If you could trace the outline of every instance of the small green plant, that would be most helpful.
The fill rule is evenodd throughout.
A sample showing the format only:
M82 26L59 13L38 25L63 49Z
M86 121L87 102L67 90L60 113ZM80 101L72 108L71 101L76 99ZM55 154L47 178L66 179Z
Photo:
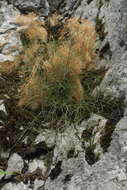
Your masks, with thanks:
M13 172L8 172L0 169L0 175L4 175L13 174Z

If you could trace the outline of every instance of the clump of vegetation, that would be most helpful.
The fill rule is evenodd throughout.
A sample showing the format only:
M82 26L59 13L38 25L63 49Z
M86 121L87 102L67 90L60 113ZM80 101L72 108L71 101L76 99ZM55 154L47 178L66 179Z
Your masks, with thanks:
M95 69L96 55L95 53L96 39L95 25L90 21L86 20L79 20L75 18L70 19L64 24L60 22L60 17L55 15L44 22L38 21L36 15L32 13L18 17L16 21L21 27L19 28L24 47L17 61L19 69L18 73L21 78L20 95L18 105L20 108L24 107L39 113L38 122L40 127L40 121L46 122L50 121L64 123L65 121L73 123L77 122L78 123L89 117L91 112L97 113L109 119L113 111L109 112L112 106L116 107L108 96L108 100L101 94L95 97L91 95L93 89L99 84L105 73L103 69L98 71ZM56 28L59 34L56 33Z
M15 73L17 69L19 67L20 61L19 63L18 59L14 61L8 61L0 62L0 73L3 74L10 74Z
M60 22L60 18L57 19L56 14L53 18L49 18L45 23L38 21L35 14L30 14L19 17L17 22L21 25L20 30L23 46L23 50L19 57L13 62L1 63L0 66L1 80L6 82L0 83L0 94L1 99L4 99L8 114L8 116L2 119L5 123L5 128L0 128L1 144L4 150L11 149L11 151L17 152L17 150L28 157L33 149L32 145L41 128L49 128L53 127L58 130L64 130L66 125L73 124L80 124L84 119L88 119L91 113L95 113L105 117L108 121L105 128L105 131L100 140L100 142L104 152L106 152L110 144L113 132L116 124L122 117L124 113L124 106L123 99L113 99L110 97L105 97L102 93L98 93L96 97L92 96L93 89L99 85L105 74L106 70L104 69L96 70L96 56L95 52L96 40L96 34L94 25L90 21L84 20L79 20L75 18L69 20L64 24ZM86 151L86 159L91 165L100 158L94 154L95 145L91 145ZM24 150L23 138L28 137L28 147ZM91 131L85 131L85 140L90 138ZM3 171L6 170L5 164L1 162ZM19 130L21 126L25 127L23 131ZM73 149L71 151L69 157L73 156Z
M63 27L61 31L60 37L56 40L53 36L54 33L50 34L47 42L45 37L47 37L46 32L43 33L37 32L41 30L45 31L44 27L37 22L34 15L29 15L27 16L22 16L18 18L18 23L22 25L23 29L22 32L28 40L29 42L25 48L24 52L21 57L23 64L23 71L26 75L25 76L25 82L21 88L21 94L19 104L19 106L24 106L29 107L33 110L36 110L42 106L44 111L48 110L50 113L53 108L54 113L58 115L67 112L73 112L72 109L76 108L83 101L84 97L84 89L81 83L80 76L83 70L87 70L94 66L95 58L95 46L96 34L94 25L90 21L84 20L81 22L74 18L69 20ZM53 19L49 19L48 24L46 22L46 27L52 28L56 24L58 19L55 15L53 23ZM24 31L24 26L28 21L28 27ZM37 30L30 30L31 27ZM37 34L40 35L37 38ZM68 33L68 36L65 34Z
M43 27L44 23L44 22L38 20L36 14L32 13L31 13L27 14L27 16L25 15L18 16L15 22L20 25L22 26L17 30L22 32L24 31L26 37L27 35L27 38L33 42L35 40L42 39L40 40L46 41L47 39L47 34L48 36L46 29Z
M78 20L77 18L73 18L68 20L63 29L63 33L62 36L68 33L68 39L71 43L71 48L75 55L75 57L77 56L81 57L80 58L81 69L89 69L94 66L95 58L96 57L95 50L95 46L96 36L95 27L93 23L91 21L87 20Z

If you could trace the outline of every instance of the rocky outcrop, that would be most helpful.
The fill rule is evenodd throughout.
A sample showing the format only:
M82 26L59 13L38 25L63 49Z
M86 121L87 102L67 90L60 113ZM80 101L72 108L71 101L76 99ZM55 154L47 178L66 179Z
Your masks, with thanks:
M12 6L14 5L9 5L5 2L0 2L0 62L12 61L14 60L14 56L18 54L22 47L21 41L20 40L20 36L18 32L16 32L17 26L14 24L13 23L15 18L19 15L20 15L19 11L17 9Z
M41 180L36 179L32 185L30 181L26 184L22 183L15 184L11 183L7 183L1 190L7 190L10 188L14 188L17 190L21 188L26 190L27 189L48 189L52 190L54 189L58 190L61 189L61 190L65 189L69 190L73 189L74 190L78 188L80 190L84 189L93 190L99 189L100 190L103 188L105 190L111 189L116 190L125 190L127 187L127 175L126 170L127 162L126 164L127 150L127 140L126 136L127 130L126 126L127 120L126 116L122 118L116 126L116 130L114 131L113 138L111 145L107 153L101 156L100 161L96 162L91 166L85 159L85 154L81 145L81 135L84 129L84 123L82 126L78 126L74 131L73 127L67 128L64 133L59 134L60 138L58 137L57 143L58 143L54 151L51 166L49 161L48 163L50 167L51 168L46 171L45 163L44 158L45 157L39 158L38 162L35 158L32 162L29 162L29 172L33 172L37 170L38 167L46 178L40 179ZM13 171L17 171L23 167L21 157L15 154L9 159L9 168L11 167ZM42 136L47 137L49 136L49 139L52 139L53 134L49 131L42 131ZM13 163L13 157L18 159ZM95 115L91 121L95 121ZM88 122L89 126L90 126L90 119ZM91 127L93 124L91 122ZM44 140L44 138L41 139ZM68 153L68 155L65 154ZM38 175L41 176L41 174Z
M40 12L41 16L47 16L49 13L49 4L47 0L26 0L28 1L22 0L7 0L10 2L8 3L14 4L12 5L19 9L22 13L27 13L32 11L36 12Z
M127 59L126 46L126 37L127 33L126 32L125 27L127 24L126 19L126 15L127 11L126 10L127 4L125 0L113 1L113 0L106 3L102 4L98 18L103 24L104 28L104 33L106 34L105 38L102 43L102 48L100 52L103 52L103 56L100 56L103 58L108 55L107 66L108 64L110 68L106 74L100 86L100 88L105 94L109 94L112 96L121 97L121 96L126 98L127 94L127 87L126 66Z
M110 190L127 190L127 124L127 112L125 108L124 117L115 125L115 129L113 133L111 143L106 153L105 153L101 144L101 137L105 130L107 119L99 115L92 114L90 119L86 120L79 126L67 126L63 129L43 129L35 139L33 149L28 151L25 156L20 153L18 154L13 154L9 159L8 164L9 172L16 172L19 162L21 166L17 172L21 172L21 181L17 183L10 182L3 185L2 190L18 189L31 190L45 189L52 190L85 190L83 189L92 190ZM0 13L0 61L13 60L22 47L18 32L16 30L18 26L13 23L13 19L19 14L34 11L40 13L40 16L45 17L56 10L63 15L64 19L72 16L76 16L80 18L87 18L95 22L98 35L98 45L97 50L99 58L98 63L98 68L104 67L108 70L100 85L95 89L93 94L96 94L100 90L106 95L123 99L126 108L127 96L127 30L127 4L126 0L67 0L63 1L53 0L27 0L8 0L8 3L1 2ZM36 159L36 155L35 146L40 154ZM2 102L0 109L5 111L4 105ZM15 165L12 158L18 157ZM27 137L23 142L27 144ZM6 183L6 179L2 174L1 179L5 178ZM0 78L0 86L2 80Z
M87 163L85 159L85 155L82 153L79 154L77 158L71 158L67 160L63 160L61 167L61 171L59 175L56 179L49 178L46 182L46 188L49 189L53 190L55 188L56 190L61 189L61 190L65 189L69 190L73 189L73 190L77 189L82 190L82 189L95 190L97 189L100 190L104 189L105 190L111 189L116 190L125 190L127 187L127 183L126 162L127 151L126 147L127 139L126 137L127 129L125 126L127 121L127 119L125 116L117 125L114 133L112 142L108 152L104 155L103 155L101 159L93 165L91 166Z

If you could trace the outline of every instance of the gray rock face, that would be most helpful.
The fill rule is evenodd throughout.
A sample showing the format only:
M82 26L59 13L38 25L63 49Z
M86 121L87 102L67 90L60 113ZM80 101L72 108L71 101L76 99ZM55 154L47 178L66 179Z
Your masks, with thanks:
M102 136L105 132L106 128L107 119L104 118L98 115L94 114L92 114L90 118L89 118L87 122L83 122L81 125L84 129L82 135L82 141L84 149L86 154L88 154L88 152L92 152L90 153L93 154L93 163L95 158L95 160L96 160L100 158L103 154L103 148L101 146L101 140ZM88 160L86 155L86 159L89 163L93 164L90 162L92 162L88 157Z
M47 176L43 179L35 179L33 187L34 190L40 189L57 190L112 190L127 190L127 116L127 112L125 109L125 115L116 126L108 152L104 154L100 143L100 139L107 120L101 116L94 115L88 121L84 121L80 126L68 126L62 131L57 132L49 129L44 131L36 138L35 143L36 144L43 142L50 148L54 147L51 155L50 162L45 166L45 161L40 159L33 159L28 165L29 172L34 172L38 167L42 170L42 174ZM16 6L21 12L40 11L42 16L47 16L51 12L55 11L56 8L59 8L59 12L65 17L69 17L70 15L74 15L80 18L87 18L95 22L99 41L99 65L109 68L103 80L98 89L111 96L112 97L118 97L125 98L125 107L127 100L127 20L127 1L125 0L79 0L67 0L63 1L51 0L46 1L38 0L27 0L29 1L21 0L11 0L8 2L13 3L14 6L1 2L0 15L0 61L13 60L15 55L20 51L21 43L17 32L16 31L17 26L13 24L13 18L21 13L13 7ZM100 156L98 161L91 166L86 159L86 149L92 143L97 145L94 148L94 153L99 152ZM17 190L21 189L30 190L29 181L27 185L22 182L18 184L9 183L3 186L2 190L8 190L12 189ZM84 147L82 137L83 131L92 128L94 125L94 129L92 132L92 138L89 138L88 143L85 140ZM20 170L21 172L23 162L20 156L18 163L20 163ZM10 159L13 163L14 159L10 158L9 163L11 169ZM17 48L13 51L13 46ZM48 168L48 164L51 166Z
M42 180L37 180L37 178L34 182L34 189L32 190L38 190L42 188L43 188L44 184L44 181Z
M87 3L89 2L87 0L83 0L82 2L81 0L81 5L79 6L78 7L74 14L76 16L81 17L79 18L89 19L95 21L96 21L96 20L98 13L98 4L96 0L91 1L91 3Z
M77 190L75 189L81 190L85 189L90 190L102 190L102 189L106 190L110 189L117 190L126 190L127 186L127 174L126 170L127 164L127 137L127 129L126 125L127 121L127 117L123 117L117 125L113 136L113 140L109 149L108 153L102 156L101 160L96 163L92 166L89 166L85 159L85 155L82 153L79 154L77 158L73 158L66 160L64 160L61 166L61 172L59 176L55 179L54 180L49 178L46 182L46 188L52 190L54 189L59 190L59 189L64 190L64 189L69 190Z
M87 18L96 22L96 28L99 36L98 36L100 40L99 53L100 60L99 61L99 65L106 66L104 67L110 68L104 78L100 86L99 90L103 91L106 95L110 95L114 97L119 97L124 96L126 100L127 98L127 78L127 68L126 70L127 56L126 50L127 44L127 34L126 30L127 22L127 4L126 0L116 0L104 1L105 0L96 1L98 0L88 1L85 0L81 2L81 6L79 6L75 12L75 16L77 16L81 18Z
M33 189L29 188L29 185L26 185L22 182L18 184L9 183L5 185L2 189L3 190L12 190L10 189L17 190L31 190Z
M41 0L26 0L28 1L22 0L14 0L13 2L14 6L18 7L20 9L26 11L24 10L29 11L30 9L30 11L34 10L39 9L41 4Z
M104 92L106 95L110 95L116 97L123 97L124 99L124 96L126 101L127 99L127 64L126 66L127 60L127 54L125 51L121 56L119 61L115 64L117 65L113 65L106 74L100 86L100 90Z
M127 60L126 45L127 41L126 37L127 33L125 28L127 24L126 17L127 19L127 5L126 1L122 0L112 0L106 3L105 3L101 6L98 18L103 24L105 37L102 42L102 46L101 51L103 50L104 53L103 58L107 58L107 66L108 64L110 68L109 70L105 76L100 86L100 89L106 94L110 94L111 96L118 97L125 96L126 99L127 95L127 71L126 66Z
M14 56L18 54L22 47L21 40L20 42L20 37L19 33L16 32L17 27L14 23L13 25L13 20L19 15L20 15L19 11L11 5L9 5L5 2L0 2L0 7L1 5L0 12L0 62L11 61L15 60L14 59Z
M13 173L14 172L21 172L22 169L24 165L22 158L17 154L15 152L10 158L8 162L7 172Z
M46 169L47 169L44 164L42 160L40 160L34 159L33 161L29 163L29 167L28 171L31 173L35 171L35 170L39 168L44 176L45 172L46 174Z
M21 11L21 12L26 13L34 11L37 12L41 12L39 13L43 16L47 16L49 12L49 4L47 0L26 0L28 1L24 0L9 0L10 4L11 3Z

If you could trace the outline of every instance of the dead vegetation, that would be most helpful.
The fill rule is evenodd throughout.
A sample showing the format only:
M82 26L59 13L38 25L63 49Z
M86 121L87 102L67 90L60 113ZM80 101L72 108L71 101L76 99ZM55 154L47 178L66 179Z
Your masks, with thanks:
M21 26L18 30L19 31L23 33L24 32L27 38L32 41L40 39L38 40L41 40L46 41L47 39L47 32L45 28L43 27L44 23L38 20L36 15L34 13L30 13L26 16L27 15L22 15L18 17L17 18L15 22Z
M19 67L19 63L20 64L18 59L14 60L16 61L8 61L0 62L0 73L3 74L10 74L15 73L18 67Z
M62 36L64 36L67 32L68 34L68 39L71 43L71 48L75 55L75 57L78 56L80 57L81 67L81 69L89 69L94 66L95 56L96 58L95 51L95 46L96 36L95 27L93 23L91 21L87 20L80 20L76 18L73 18L68 20L64 27Z
M45 110L48 116L47 111L55 110L53 114L59 113L66 112L73 112L72 110L76 108L79 104L79 108L80 110L82 100L84 102L85 91L81 79L81 75L95 67L96 54L95 53L96 35L95 28L94 24L90 21L86 20L80 20L76 18L69 19L65 24L60 21L60 16L54 15L44 22L38 21L36 14L31 13L27 15L22 15L17 18L15 22L20 25L18 31L20 32L22 41L24 46L23 50L18 59L18 64L19 70L18 72L21 77L21 86L19 90L19 99L18 106L21 107L29 108L34 111L39 110ZM59 31L59 34L56 32L53 31ZM73 107L74 103L76 105Z
M83 69L87 70L94 66L95 54L95 43L96 37L95 28L93 24L89 21L85 20L79 22L79 20L75 18L69 20L63 27L61 31L59 39L56 42L53 38L53 33L49 35L52 37L47 40L47 32L43 25L38 21L37 22L36 17L34 14L30 14L26 16L21 16L17 19L17 23L19 23L23 29L21 31L29 41L29 46L25 47L24 52L22 55L22 61L24 64L23 68L27 70L22 72L26 72L28 71L27 75L26 82L21 88L21 95L19 103L20 106L27 106L29 105L31 109L36 109L45 103L48 96L51 92L50 93L51 86L60 85L63 81L68 80L71 85L64 84L68 91L68 98L73 99L76 103L82 100L84 95L84 91L79 77ZM55 15L46 22L46 27L51 28L59 25L59 20L60 18ZM66 33L68 33L68 37L66 37Z

